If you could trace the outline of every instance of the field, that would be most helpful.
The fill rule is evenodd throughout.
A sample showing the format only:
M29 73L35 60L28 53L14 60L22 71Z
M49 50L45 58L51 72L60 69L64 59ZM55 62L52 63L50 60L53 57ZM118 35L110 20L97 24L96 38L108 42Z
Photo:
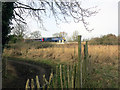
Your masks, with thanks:
M29 48L30 46L22 46L24 47L20 46L21 47L17 46L20 48L15 48L5 49L4 52L4 56L16 57L29 58L37 59L38 58L47 58L55 60L53 61L59 60L61 62L65 62L63 63L68 62L66 63L70 62L74 61L73 62L78 60L78 47L77 43L73 44L59 45L58 45L50 47L44 48L40 47L42 48L37 49L35 48ZM89 60L90 59L92 59L90 60L94 62L98 63L96 62L103 64L108 64L110 65L117 64L118 58L118 45L88 45ZM82 46L82 58L83 56L83 44ZM28 47L29 49L27 49Z
M117 88L118 86L118 45L88 45L88 60L90 61L90 65L92 65L88 68L91 70L92 74L91 74L87 83L88 86L89 84L89 87L96 88ZM47 47L43 47L38 45L40 44L37 44L37 46L31 46L28 44L21 44L21 46L14 45L10 47L12 47L13 48L8 48L4 50L4 54L3 55L4 57L19 58L24 58L24 60L31 59L34 63L34 61L43 62L52 66L52 64L56 65L58 64L62 64L66 65L71 64L78 61L78 45L79 44L75 43L68 44L54 45L50 45ZM82 43L82 61L84 57L84 51L83 47L84 43ZM18 47L20 48L15 48ZM20 45L19 43L18 45ZM37 47L39 46L39 48ZM45 60L46 59L48 60Z

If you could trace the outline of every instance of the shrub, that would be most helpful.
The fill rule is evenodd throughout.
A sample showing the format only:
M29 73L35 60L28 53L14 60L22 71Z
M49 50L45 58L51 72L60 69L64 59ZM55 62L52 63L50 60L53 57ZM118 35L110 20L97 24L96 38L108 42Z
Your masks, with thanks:
M92 38L89 42L89 44L96 45L117 45L118 43L118 37L112 34L107 34L109 35L105 35L99 38L98 37L96 38Z

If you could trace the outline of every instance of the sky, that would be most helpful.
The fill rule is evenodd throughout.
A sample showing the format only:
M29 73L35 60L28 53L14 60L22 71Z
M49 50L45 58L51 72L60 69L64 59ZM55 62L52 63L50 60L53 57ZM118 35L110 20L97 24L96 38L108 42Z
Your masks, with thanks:
M89 28L91 29L95 29L91 32L89 32L86 30L81 22L77 23L73 22L69 23L61 23L58 25L57 26L53 18L53 17L45 19L44 22L45 26L48 26L46 27L47 31L41 30L39 26L33 19L28 17L26 20L28 24L29 28L28 28L30 32L32 32L38 30L41 32L42 37L51 37L53 33L63 32L63 31L68 33L68 37L71 37L74 31L77 30L79 33L79 35L82 35L82 39L89 39L95 37L99 37L104 35L111 34L111 33L117 35L118 35L118 1L120 0L83 0L82 5L85 7L90 7L97 6L96 10L101 9L98 11L100 12L95 15L96 16L90 17L87 21L90 23Z

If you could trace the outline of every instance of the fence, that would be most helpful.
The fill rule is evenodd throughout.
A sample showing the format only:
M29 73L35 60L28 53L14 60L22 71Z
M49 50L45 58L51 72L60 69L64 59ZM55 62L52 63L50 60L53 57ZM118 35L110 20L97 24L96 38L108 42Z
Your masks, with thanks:
M26 83L26 90L29 88L33 89L34 88L44 88L42 89L47 88L82 88L86 87L86 85L88 74L90 74L90 69L88 72L88 69L90 66L88 59L88 43L86 40L86 44L84 46L84 59L81 58L81 36L78 36L78 62L74 62L74 64L68 65L60 65L56 66L56 70L54 74L54 77L53 75L53 71L51 74L48 81L46 79L44 74L43 77L43 81L44 83L41 87L40 82L38 76L36 76L35 82L34 79L28 79Z

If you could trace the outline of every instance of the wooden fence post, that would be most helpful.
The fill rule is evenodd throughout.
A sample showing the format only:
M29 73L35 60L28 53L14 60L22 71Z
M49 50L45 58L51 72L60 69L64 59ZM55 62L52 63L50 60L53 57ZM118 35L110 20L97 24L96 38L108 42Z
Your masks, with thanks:
M78 86L77 84L78 88L82 88L82 73L81 75L82 71L82 66L81 53L81 37L83 36L79 35L78 38L78 80L79 78L78 82Z
M88 62L87 57L88 59L88 42L86 40L86 44L84 46L84 57L83 66L83 70L84 82L84 87L86 84L87 76L87 72Z
M38 90L40 89L40 84L38 76L36 76L36 85Z
M67 83L67 87L70 88L70 78L69 71L70 73L69 66L68 64L67 67L67 81L68 79Z
M74 62L74 89L76 86L76 64Z
M62 78L63 80L62 73L62 66L60 64L60 74L61 86L62 90L63 90L63 81Z
M55 88L57 88L58 82L58 74L59 70L58 72L59 69L58 68L60 67L56 66L56 70L55 81L55 85L52 86Z
M67 85L66 84L66 67L67 66L63 65L63 82L64 80L63 85L65 89Z
M81 35L79 35L78 38L78 58L80 64L81 61Z
M25 90L29 90L30 89L29 82L29 78L26 83Z
M84 46L84 59L87 59L88 55L88 41L86 41L86 44Z
M34 81L35 80L31 79L31 90L34 90L35 86L34 85Z

